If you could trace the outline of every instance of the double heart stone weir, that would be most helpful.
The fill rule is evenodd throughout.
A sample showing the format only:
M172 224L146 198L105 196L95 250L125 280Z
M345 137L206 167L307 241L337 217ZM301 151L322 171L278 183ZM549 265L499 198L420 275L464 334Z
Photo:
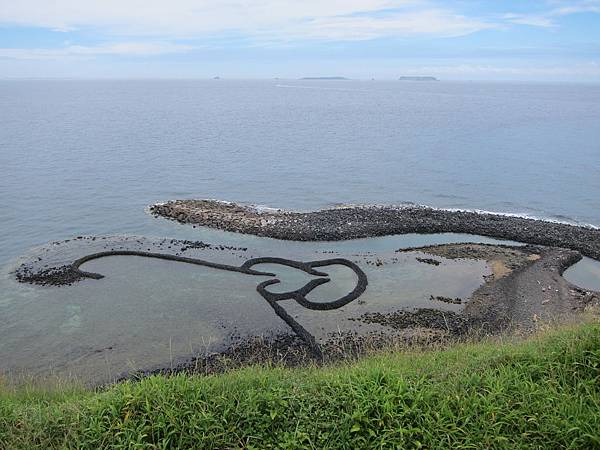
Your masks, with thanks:
M276 257L262 257L249 259L240 266L221 264L199 259L167 254L138 251L125 251L112 250L86 255L76 260L68 267L73 279L83 278L100 279L105 277L98 273L84 271L80 269L81 265L92 260L110 256L135 256L175 261L256 276L277 277L274 273L255 270L253 266L261 264L278 264L298 269L310 275L320 277L311 280L300 288L292 291L274 293L268 290L268 286L280 283L280 279L274 278L261 282L257 287L259 294L268 302L275 312L309 347L316 357L322 357L321 350L314 337L292 317L287 312L278 302L292 299L305 308L313 310L331 310L340 308L361 296L364 292L368 284L367 276L358 265L346 259L338 258L306 262ZM325 302L308 300L307 295L319 286L330 281L328 274L314 269L333 265L342 265L351 269L358 278L354 289L344 296L334 300Z

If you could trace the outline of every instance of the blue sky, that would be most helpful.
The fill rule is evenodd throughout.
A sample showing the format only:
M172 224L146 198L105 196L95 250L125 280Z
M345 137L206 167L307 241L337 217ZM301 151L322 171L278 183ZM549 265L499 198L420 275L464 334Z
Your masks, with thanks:
M531 1L425 0L221 0L0 0L0 77L151 78L206 78L218 75L225 78L287 78L340 75L356 78L394 79L401 75L432 75L444 79L571 81L600 82L600 0L535 0Z

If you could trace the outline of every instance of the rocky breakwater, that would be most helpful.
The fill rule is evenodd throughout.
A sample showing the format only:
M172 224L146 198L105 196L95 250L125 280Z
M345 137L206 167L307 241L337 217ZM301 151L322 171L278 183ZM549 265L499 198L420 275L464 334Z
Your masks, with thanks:
M306 212L271 210L263 211L253 207L232 203L209 200L174 200L149 207L152 214L181 222L205 226L230 231L288 240L311 241L340 240L397 234L416 233L424 234L449 232L474 234L538 245L566 248L578 251L586 256L600 260L600 229L498 214L443 210L420 206L355 206Z
M195 224L230 231L252 234L262 235L260 230L268 229L282 225L286 222L286 215L291 214L279 210L264 212L252 207L233 203L210 200L177 200L150 206L150 212L155 215L175 220L181 223Z

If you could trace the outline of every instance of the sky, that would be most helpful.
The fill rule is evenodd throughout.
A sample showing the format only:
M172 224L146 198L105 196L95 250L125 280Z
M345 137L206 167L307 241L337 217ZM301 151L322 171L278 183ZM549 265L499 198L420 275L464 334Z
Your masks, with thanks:
M400 76L425 75L450 80L518 80L585 82L600 82L600 0L507 0L489 1L467 0L60 0L0 0L0 78L213 78L297 78L307 76L341 76L360 79L395 79Z

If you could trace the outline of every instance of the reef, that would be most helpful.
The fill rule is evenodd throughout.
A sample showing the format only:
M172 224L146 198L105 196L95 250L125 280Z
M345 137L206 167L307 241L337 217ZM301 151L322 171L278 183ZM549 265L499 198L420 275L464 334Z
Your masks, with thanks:
M479 235L531 244L571 249L591 258L600 260L600 229L514 216L466 211L444 210L421 206L351 206L307 212L300 212L277 210L262 210L249 206L211 200L175 200L153 205L149 208L152 214L185 223L200 225L235 232L286 240L313 241L343 240L378 236L413 233L430 234L451 232Z
M196 241L162 240L158 242L139 237L105 238L76 238L79 253L82 243L90 248L89 254L54 253L59 243L53 243L38 256L27 260L16 269L15 276L21 282L44 285L67 285L83 279L102 279L102 274L80 270L80 265L95 259L119 255L162 259L235 272L245 275L271 277L257 282L257 291L289 327L291 334L269 338L246 337L218 354L200 355L169 369L158 368L153 371L178 370L212 373L228 367L259 361L282 361L287 364L303 364L308 361L324 362L361 354L368 350L402 342L443 342L477 334L487 335L519 330L529 332L544 324L574 316L589 306L600 305L600 294L574 286L562 277L563 271L585 255L600 260L600 229L509 216L462 211L449 211L417 206L396 207L368 206L345 207L311 212L268 210L209 200L179 200L151 206L150 211L155 215L185 223L286 240L313 241L339 240L408 233L466 233L522 242L527 245L447 244L397 250L396 253L416 252L415 261L431 266L431 271L453 259L485 260L491 272L468 299L431 295L431 307L409 310L379 311L375 309L348 319L357 325L351 332L335 333L318 342L305 326L284 308L284 300L294 300L304 308L325 311L341 308L360 297L368 285L367 275L355 262L342 258L332 258L305 262L277 257L244 258L245 249ZM329 281L328 275L318 268L340 264L352 269L356 277L356 285L343 297L327 302L310 300L306 297L319 286ZM281 264L301 270L315 277L300 288L287 292L271 292L268 287L279 282L273 273L254 270L256 264ZM227 251L244 260L240 265L217 263L197 256L215 251ZM374 261L364 259L365 264L377 267L385 264L377 257ZM440 304L448 304L456 310L444 310Z

